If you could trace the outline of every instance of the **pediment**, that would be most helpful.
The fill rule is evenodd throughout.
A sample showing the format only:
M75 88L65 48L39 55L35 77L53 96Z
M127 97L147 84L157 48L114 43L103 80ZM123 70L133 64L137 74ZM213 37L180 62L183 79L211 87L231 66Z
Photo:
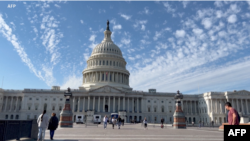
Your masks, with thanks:
M125 92L121 90L111 86L105 85L107 86L102 86L102 87L90 90L90 92L91 92L94 93L92 92L97 93L123 93Z

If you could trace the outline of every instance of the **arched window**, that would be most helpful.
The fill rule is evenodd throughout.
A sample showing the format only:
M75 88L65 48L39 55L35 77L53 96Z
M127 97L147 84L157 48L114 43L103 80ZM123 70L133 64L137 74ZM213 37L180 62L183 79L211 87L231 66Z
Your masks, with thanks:
M150 112L150 107L148 107L148 112Z
M106 61L106 65L108 65L108 61Z
M101 65L101 61L99 61L99 65Z
M164 107L162 107L162 112L164 112Z
M105 61L103 61L103 65L105 65Z

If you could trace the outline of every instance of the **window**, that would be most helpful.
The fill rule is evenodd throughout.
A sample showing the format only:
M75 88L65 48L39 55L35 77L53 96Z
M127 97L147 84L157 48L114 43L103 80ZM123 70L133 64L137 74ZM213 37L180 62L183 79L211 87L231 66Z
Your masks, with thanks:
M13 119L13 115L11 115L10 119Z
M106 65L108 65L108 61L106 61Z
M45 101L47 101L47 98L45 98Z
M155 106L154 111L155 113L157 111Z
M172 122L172 118L170 116L170 122Z
M59 100L62 101L62 98Z
M55 101L56 99L57 98L52 99Z
M17 114L15 119L19 119L19 114L18 116Z
M153 102L156 103L156 101Z
M162 112L164 112L164 107L162 107Z
M38 101L39 99L40 98L35 99Z
M28 107L28 110L30 110L30 107Z
M8 115L7 116L6 114L5 119L8 119Z
M105 65L105 61L103 61L103 65Z
M113 62L113 66L115 66L115 62Z
M148 103L150 103L150 100L148 100Z
M112 61L110 61L110 67L112 65Z
M150 107L148 107L148 112L150 112Z
M101 65L101 61L99 61L99 65Z
M164 103L164 101L161 102Z
M52 110L55 110L55 106L54 107L53 105Z
M29 100L32 100L32 98L29 98Z
M35 110L37 110L38 109L36 105Z
M171 103L171 102L172 101L168 102Z
M62 110L62 106L59 106L59 110L61 111Z

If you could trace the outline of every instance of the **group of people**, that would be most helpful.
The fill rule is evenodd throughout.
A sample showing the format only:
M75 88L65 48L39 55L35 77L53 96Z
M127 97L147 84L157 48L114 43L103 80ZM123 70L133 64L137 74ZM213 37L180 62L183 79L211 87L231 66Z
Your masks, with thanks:
M58 126L58 118L57 118L55 113L52 113L51 117L49 118L50 117L46 114L46 110L44 110L42 114L38 117L37 121L38 125L38 141L40 139L44 140L45 135L45 131L46 129L50 130L50 139L53 140L54 133ZM228 111L227 120L230 126L231 125L239 125L240 119L240 117L238 113L232 106L230 102L226 102L225 107ZM124 119L123 121L119 115L117 119L116 120L113 116L112 121L112 126L114 130L115 125L117 125L119 130L122 123L124 126ZM108 116L107 118L106 114L103 119L104 127L105 130L107 127ZM144 130L147 129L147 121L146 116L143 121L144 126ZM203 122L199 121L199 127L201 127L201 124L202 122L204 127L204 120ZM163 127L164 119L161 119L162 129ZM213 121L212 121L211 122L212 127L214 123ZM194 122L192 122L193 127L194 126Z
M111 121L113 129L114 129L115 125L117 125L119 130L120 128L120 126L123 125L124 125L124 119L120 119L122 118L119 116L118 116L117 120L114 116L111 120ZM107 127L108 119L109 118L105 115L103 119L104 127L105 130Z
M46 129L50 130L50 139L53 140L54 133L58 126L58 118L57 118L55 113L52 113L51 117L49 118L50 117L46 114L46 110L44 110L42 114L38 117L37 121L38 125L38 137L37 141L39 141L41 139L43 141L45 136L45 131Z

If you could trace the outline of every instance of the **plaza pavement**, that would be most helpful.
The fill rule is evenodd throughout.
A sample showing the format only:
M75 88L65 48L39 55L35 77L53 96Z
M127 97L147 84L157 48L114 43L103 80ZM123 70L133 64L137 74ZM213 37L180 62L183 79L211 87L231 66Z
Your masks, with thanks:
M141 124L126 124L119 129L118 130L116 126L113 130L111 124L108 124L107 129L104 129L102 123L98 126L91 126L87 127L83 124L74 124L74 128L60 128L55 131L54 140L57 141L101 141L110 140L133 141L146 141L144 140L155 141L161 140L168 141L223 141L223 132L218 131L218 128L214 128L204 127L200 128L194 127L189 127L186 129L174 129L170 126L164 126L167 128L161 129L157 124L154 128L151 124L148 128L148 130L144 130ZM49 131L50 130L46 130L45 140L47 141L50 140Z

